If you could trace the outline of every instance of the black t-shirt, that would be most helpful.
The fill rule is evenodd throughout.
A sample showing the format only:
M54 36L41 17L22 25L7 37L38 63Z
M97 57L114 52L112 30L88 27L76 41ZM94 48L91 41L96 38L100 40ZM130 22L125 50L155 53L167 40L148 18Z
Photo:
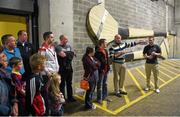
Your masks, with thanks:
M158 45L154 45L150 46L152 45L149 45L145 46L145 47L143 51L143 54L147 54L148 56L151 55L152 52L161 53L161 49ZM151 59L146 59L146 63L157 64L158 63L157 58L157 56L155 56Z

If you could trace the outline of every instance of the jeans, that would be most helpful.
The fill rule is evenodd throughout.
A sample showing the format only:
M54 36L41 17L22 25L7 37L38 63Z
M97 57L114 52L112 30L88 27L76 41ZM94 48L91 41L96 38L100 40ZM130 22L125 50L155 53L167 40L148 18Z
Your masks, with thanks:
M104 100L107 96L108 95L107 86L107 74L105 73L101 73L100 72L99 77L97 84L97 100L100 101Z
M88 108L92 108L92 103L93 93L94 93L97 82L98 76L98 70L94 71L93 73L89 78L89 82L88 80L90 88L90 89L86 91L85 100L85 107Z

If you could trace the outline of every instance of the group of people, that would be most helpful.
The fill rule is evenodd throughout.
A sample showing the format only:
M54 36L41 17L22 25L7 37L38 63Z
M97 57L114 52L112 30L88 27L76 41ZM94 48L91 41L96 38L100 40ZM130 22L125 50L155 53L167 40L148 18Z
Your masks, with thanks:
M66 102L74 102L77 100L73 97L72 80L72 76L73 72L72 65L72 61L75 54L71 46L67 44L69 38L65 35L62 35L59 37L60 43L55 46L54 41L54 34L50 31L43 34L44 43L40 47L36 53L32 44L28 42L28 36L26 30L20 30L17 35L18 35L17 41L12 34L4 34L1 38L2 45L0 49L0 88L0 115L21 115L19 116L28 115L37 115L35 116L44 115L63 115L64 111L63 105ZM68 89L65 91L65 86ZM65 93L67 91L67 98Z
M59 39L61 43L57 44L54 43L54 34L50 31L43 34L44 43L40 47L36 53L32 44L28 42L28 36L26 31L20 30L18 33L18 39L16 40L13 35L9 34L3 35L1 39L2 45L0 49L0 96L0 115L38 115L57 115L55 116L63 115L64 110L63 105L66 102L75 102L76 100L73 96L72 79L73 74L72 61L75 55L73 48L68 44L68 37L65 35L60 35ZM114 38L113 42L109 48L109 52L107 49L107 44L106 39L100 39L96 48L88 47L87 46L86 51L82 58L82 60L84 71L84 77L88 80L90 88L86 91L85 100L85 108L90 109L95 109L96 107L92 102L93 94L97 86L97 102L101 105L103 100L112 101L107 98L108 94L107 81L108 77L108 73L110 69L110 60L112 63L114 78L114 87L115 95L119 97L128 93L123 90L126 70L125 61L126 53L125 48L132 47L142 43L141 41L137 42L126 43L121 41L121 35L117 34ZM161 50L159 46L154 43L154 37L149 37L149 43L144 49L143 54L146 59L145 69L147 78L147 84L146 91L150 90L150 78L151 72L152 70L154 75L155 81L155 90L158 94L160 91L158 87L158 66L157 57L161 55ZM64 90L66 86L67 91Z
M95 50L91 47L87 47L86 49L86 53L84 55L82 59L83 64L85 73L84 72L84 77L89 83L90 88L86 91L85 100L85 106L86 108L95 109L96 107L92 102L93 94L95 90L95 87L97 87L97 102L102 105L102 101L106 99L107 101L111 101L113 100L107 98L108 94L107 83L108 74L110 67L110 63L112 63L113 75L114 88L114 92L115 96L120 97L122 97L122 95L127 95L127 92L123 90L124 86L124 83L126 71L125 59L128 52L126 49L137 45L138 44L143 44L141 45L147 44L146 41L142 41L142 40L135 42L125 43L127 42L122 42L122 36L118 34L114 36L114 40L109 47L109 53L107 50L107 46L106 39L100 39L98 45ZM145 70L147 79L147 87L144 89L149 92L150 88L150 79L151 71L153 72L154 78L155 88L155 92L158 93L160 92L158 85L158 63L157 58L161 56L161 49L158 45L154 44L154 38L155 37L151 36L148 38L149 44L144 47L143 54L146 60L145 66Z

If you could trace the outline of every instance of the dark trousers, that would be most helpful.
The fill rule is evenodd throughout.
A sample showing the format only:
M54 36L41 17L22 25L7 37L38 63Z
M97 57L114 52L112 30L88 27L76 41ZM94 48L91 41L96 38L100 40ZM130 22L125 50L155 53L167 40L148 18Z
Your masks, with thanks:
M97 100L101 101L105 99L106 98L108 94L107 87L107 73L99 73L99 78L97 84Z
M72 82L72 79L73 71L71 70L65 70L67 71L60 72L61 78L61 80L60 89L64 96L66 96L65 93L65 85L67 89L67 98L69 99L73 98Z
M92 102L93 94L95 90L98 78L98 70L97 70L89 77L89 81L88 79L89 83L90 89L86 91L85 100L85 107L88 108L92 108Z

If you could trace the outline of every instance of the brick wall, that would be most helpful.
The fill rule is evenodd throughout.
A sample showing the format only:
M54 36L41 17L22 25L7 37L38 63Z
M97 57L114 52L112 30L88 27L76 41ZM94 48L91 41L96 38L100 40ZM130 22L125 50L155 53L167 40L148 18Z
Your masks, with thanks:
M133 27L145 29L152 29L156 31L165 31L166 25L166 10L165 4L163 0L158 0L160 1L153 2L150 0L105 0L105 7L110 13L119 23L120 27ZM89 10L92 6L98 3L98 0L74 0L73 3L73 7L74 11L73 15L74 23L73 29L74 29L73 33L74 41L73 45L76 50L77 54L77 56L74 60L74 76L75 82L79 81L82 76L83 72L83 69L81 60L82 56L85 52L85 48L88 46L93 46L93 44L87 33L85 24L86 20L86 17Z
M88 35L87 31L86 30L86 18L87 14L91 7L98 3L98 0L74 0L73 3L74 14L73 18L74 26L73 31L74 29L73 36L74 40L72 41L74 42L73 45L75 49L77 56L75 57L73 66L74 72L74 81L76 82L80 80L81 77L82 79L83 69L82 63L81 61L82 57L85 52L85 48L88 46L92 46L93 48L93 44L91 40Z

